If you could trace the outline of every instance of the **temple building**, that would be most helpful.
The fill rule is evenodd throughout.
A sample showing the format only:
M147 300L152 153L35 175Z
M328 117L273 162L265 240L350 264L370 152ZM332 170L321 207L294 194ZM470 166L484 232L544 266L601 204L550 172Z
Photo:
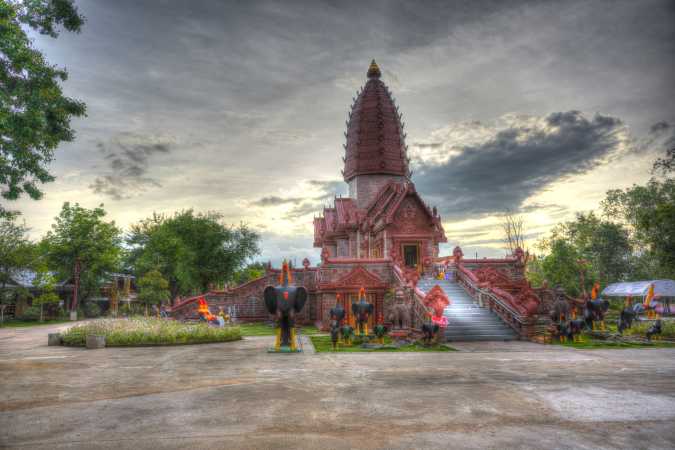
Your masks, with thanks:
M381 304L384 288L391 284L391 261L399 262L401 266L421 273L431 271L434 258L438 257L439 242L447 242L439 214L423 202L412 181L401 114L393 99L391 92L381 79L381 70L373 60L367 72L367 81L352 105L347 124L343 176L349 188L349 198L335 198L333 206L323 210L322 216L314 219L314 246L321 249L320 285L317 294L325 310L335 303L335 293L347 305L356 297L359 287L359 276L369 281L367 289L369 297L376 305L376 316L383 316Z
M431 265L433 258L438 257L438 243L447 242L440 218L436 211L423 202L410 178L411 174L400 113L387 86L381 80L381 72L374 60L367 71L368 80L352 106L347 124L343 177L349 188L349 198L336 198L333 207L324 209L322 217L314 219L314 246L322 249L323 258L330 258L336 263L343 259L380 259L400 256L406 267L416 268L420 273Z
M451 323L447 336L453 339L507 339L533 336L543 323L540 319L551 303L530 288L523 275L527 256L520 248L504 259L464 259L460 247L455 247L452 256L439 257L439 244L447 241L438 211L424 202L412 181L402 117L376 63L372 61L367 71L367 81L356 97L348 115L342 174L349 191L348 197L337 198L314 219L314 246L321 249L321 263L313 268L306 257L302 267L292 268L294 282L308 290L308 305L297 317L301 323L313 323L325 330L329 323L329 312L338 302L343 305L351 322L351 303L357 300L360 289L364 287L368 301L375 306L368 327L378 322L412 331L420 327L438 295L453 297L445 313ZM207 292L205 296L210 306L226 308L238 321L269 321L262 294L266 286L276 284L279 270L270 264L264 276L232 289ZM197 316L197 297L180 301L171 308L177 318ZM447 279L438 280L434 278L440 272L452 275Z

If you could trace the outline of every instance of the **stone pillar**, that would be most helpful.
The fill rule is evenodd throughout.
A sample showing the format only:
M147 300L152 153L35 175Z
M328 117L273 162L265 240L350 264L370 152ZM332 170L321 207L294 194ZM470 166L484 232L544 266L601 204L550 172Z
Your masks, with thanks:
M386 228L383 232L383 257L385 258L389 257L389 252L387 235L387 231Z
M321 296L321 308L319 316L319 320L321 321L321 329L327 330L330 324L330 311L336 304L336 295L333 293L323 293Z
M361 258L361 240L360 231L361 230L357 229L356 240L356 247L357 245L356 252L356 258L359 259Z

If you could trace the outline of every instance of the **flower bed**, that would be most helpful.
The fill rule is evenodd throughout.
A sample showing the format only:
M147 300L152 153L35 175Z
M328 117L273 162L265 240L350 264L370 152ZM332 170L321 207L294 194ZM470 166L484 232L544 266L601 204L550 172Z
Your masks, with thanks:
M241 330L236 326L220 328L200 323L190 324L152 318L133 318L129 319L101 319L74 326L65 331L62 336L64 345L73 346L85 346L86 335L102 335L106 337L106 346L110 347L117 346L176 345L187 344L195 344L232 341L241 339Z

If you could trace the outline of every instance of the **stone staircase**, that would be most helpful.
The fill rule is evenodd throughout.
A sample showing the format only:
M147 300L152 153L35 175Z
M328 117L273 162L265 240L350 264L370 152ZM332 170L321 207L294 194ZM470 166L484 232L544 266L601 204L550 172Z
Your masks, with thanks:
M445 333L446 341L505 341L518 339L517 334L494 313L487 309L479 307L459 284L450 281L427 278L421 278L417 286L420 290L426 293L435 285L439 285L452 302L444 311L444 315L448 320L448 326Z

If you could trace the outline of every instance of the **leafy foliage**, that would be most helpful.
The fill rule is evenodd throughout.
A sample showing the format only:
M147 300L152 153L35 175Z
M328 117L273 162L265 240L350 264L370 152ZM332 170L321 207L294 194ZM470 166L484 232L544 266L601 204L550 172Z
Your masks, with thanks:
M662 181L653 178L644 186L635 185L625 190L610 190L602 204L605 215L612 220L625 227L629 234L630 241L635 249L635 253L632 276L636 278L664 278L675 277L675 179L668 178Z
M34 256L34 247L27 237L28 230L25 225L16 223L16 215L10 214L11 215L0 216L0 303L13 301L13 297L7 288L7 284L11 282L12 275L18 271L27 267L31 264Z
M84 315L85 317L89 318L93 318L101 316L101 311L102 313L101 307L97 304L91 301L90 301L85 304L83 309Z
M35 200L43 196L37 184L53 181L53 177L45 166L52 160L54 151L61 142L74 140L74 133L70 125L71 118L85 115L85 105L81 102L64 96L58 82L67 80L67 72L49 64L40 51L34 49L21 24L25 24L43 34L57 37L59 25L70 31L79 31L84 19L77 12L72 0L25 0L21 2L0 1L0 92L0 193L5 199L15 200L25 193ZM5 215L9 212L0 205L0 215Z
M157 269L168 282L172 297L181 294L207 290L209 285L231 280L236 272L252 257L258 253L259 235L244 225L237 227L228 227L222 224L222 215L215 213L196 214L191 210L186 210L167 218L157 214L133 226L125 241L131 249L128 255L127 264L138 276Z
M630 259L632 252L627 231L620 225L602 220L592 213L578 214L575 220L558 225L552 232L549 238L543 241L540 245L547 253L545 257L532 262L528 268L529 279L538 286L546 279L551 286L561 286L572 295L579 295L582 291L580 275L581 269L586 274L583 289L588 290L594 281L598 281L602 284L623 279L630 273Z
M595 280L604 285L611 282L627 280L669 278L675 278L675 179L668 177L671 172L675 150L670 149L665 158L656 159L653 169L654 173L660 172L667 177L661 180L652 177L645 185L635 185L624 190L616 189L608 191L602 203L603 220L592 213L578 214L575 220L558 225L547 239L538 244L546 253L543 258L535 258L528 264L528 279L535 285L541 285L545 280L554 285L560 285L572 295L579 295L583 289L588 289ZM580 285L580 272L585 272L585 286ZM579 266L582 261L585 267Z
M137 285L139 289L138 298L146 307L146 316L147 314L147 307L151 305L158 305L170 299L169 285L160 272L156 270L151 270L138 280Z
M72 205L66 202L52 227L39 246L46 256L50 266L56 268L63 279L75 278L75 283L84 280L86 284L97 286L101 277L105 272L117 269L119 264L121 239L121 231L115 226L114 222L104 222L106 213L102 206L92 209L83 208L77 204Z
M74 346L85 346L87 335L102 335L106 337L106 346L131 346L192 344L216 342L227 342L241 339L240 327L214 327L204 324L187 324L173 321L150 318L135 318L131 319L101 319L74 326L67 330L63 335L63 341L65 345Z
M54 288L55 282L54 276L46 270L46 267L42 266L37 272L33 284L41 294L32 299L33 306L39 306L40 312L40 321L44 321L44 305L53 305L59 303L60 299L56 293Z
M233 281L236 285L240 285L261 277L265 275L266 271L266 265L261 262L254 262L235 272L233 277Z

